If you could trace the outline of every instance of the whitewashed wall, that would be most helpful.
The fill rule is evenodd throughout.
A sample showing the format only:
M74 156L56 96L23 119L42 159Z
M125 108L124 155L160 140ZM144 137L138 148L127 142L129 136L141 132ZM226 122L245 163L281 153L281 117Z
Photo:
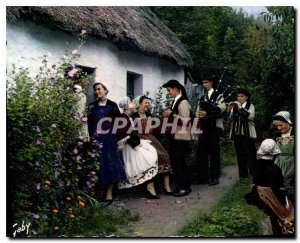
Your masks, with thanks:
M159 86L171 79L176 79L182 83L184 79L183 69L172 62L156 57L152 57L118 50L116 46L106 41L93 39L89 38L80 51L81 57L78 64L89 67L96 68L95 77L95 81L104 81L109 85L110 89L108 97L117 102L122 97L126 95L126 91L127 71L133 72L143 75L142 86L143 93L149 90L150 96L154 98ZM76 38L60 31L51 30L44 27L38 26L30 22L23 22L12 25L7 23L7 34L6 38L7 42L7 71L10 71L13 63L17 66L29 67L34 76L41 64L40 57L48 52L52 52L52 56L48 59L50 63L56 63L65 53L68 45L69 54L74 49L78 49L79 43ZM93 99L92 90L88 89L88 96L90 102Z

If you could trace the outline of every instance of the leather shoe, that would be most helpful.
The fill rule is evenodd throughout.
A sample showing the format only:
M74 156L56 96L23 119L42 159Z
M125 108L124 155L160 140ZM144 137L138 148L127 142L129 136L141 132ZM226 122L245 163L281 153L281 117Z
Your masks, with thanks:
M155 195L151 194L147 189L146 192L146 198L151 199L159 199L161 198L157 195Z
M104 200L103 200L101 204L103 207L106 207L112 204L113 203L113 199L108 200L108 199Z
M212 179L209 183L210 186L213 186L219 184L219 179L218 178L216 179Z
M203 180L199 179L200 180L193 181L195 182L191 184L197 185L204 184L208 184L208 180Z
M173 196L174 192L171 191L169 192L164 189L161 191L166 195Z
M165 191L164 190L164 194L169 196L173 196L175 194L171 191L172 192Z
M180 197L184 196L189 195L189 194L188 190L179 190L178 192L174 193L175 198L176 197Z

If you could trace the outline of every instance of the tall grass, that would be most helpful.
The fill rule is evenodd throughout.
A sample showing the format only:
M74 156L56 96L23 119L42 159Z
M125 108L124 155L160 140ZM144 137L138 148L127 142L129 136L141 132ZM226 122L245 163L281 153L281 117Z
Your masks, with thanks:
M92 207L88 207L82 208L80 214L79 218L74 218L73 224L68 226L68 228L62 227L58 232L57 230L56 235L52 235L52 237L130 237L132 234L131 222L137 221L139 218L139 214L133 213L127 209L119 209L114 206L106 208L99 206L94 206Z
M244 193L249 192L251 182L249 180L241 182L237 182L231 190L227 193L225 197L218 202L211 210L209 213L200 213L190 222L178 232L178 235L188 237L210 237L208 238L217 237L259 237L262 233L262 224L260 223L264 217L264 213L254 206L248 205L243 198Z
M231 165L236 165L237 163L236 155L233 141L225 138L221 137L220 141L221 151L221 167L225 167Z

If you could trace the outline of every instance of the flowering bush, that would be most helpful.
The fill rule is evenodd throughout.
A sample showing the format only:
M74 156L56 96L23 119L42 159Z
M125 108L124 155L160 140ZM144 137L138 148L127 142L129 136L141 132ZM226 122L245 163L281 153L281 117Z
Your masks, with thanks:
M151 100L152 112L153 116L159 117L162 115L163 111L167 109L167 108L171 108L171 104L173 100L173 98L172 98L168 95L163 87L159 87L158 92L155 97L155 100Z
M98 161L99 157L99 144L84 142L78 139L80 129L85 121L74 118L76 110L74 105L78 99L72 91L74 81L83 83L83 87L90 78L75 65L80 55L78 51L83 43L83 32L81 36L81 43L78 50L73 50L71 54L66 53L56 64L50 64L51 52L43 56L39 72L34 76L25 68L14 69L8 74L7 89L7 155L9 166L9 175L10 215L11 225L24 221L31 222L31 234L39 236L50 235L55 232L59 232L62 227L71 227L73 220L79 220L76 214L76 209L94 202L93 197L94 193L93 188L98 179L99 169Z

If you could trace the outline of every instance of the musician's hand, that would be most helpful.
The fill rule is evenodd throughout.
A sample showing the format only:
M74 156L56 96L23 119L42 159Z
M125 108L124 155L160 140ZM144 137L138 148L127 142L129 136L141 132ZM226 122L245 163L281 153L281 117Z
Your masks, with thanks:
M199 111L198 110L197 117L201 119L202 118L206 117L207 115L206 111Z
M239 109L241 108L241 103L238 101L234 101L235 105L236 103Z
M170 115L171 111L172 110L167 109L169 110L165 110L163 113L163 117L168 117Z
M230 113L233 108L236 104L234 102L230 102L227 107L227 113Z

